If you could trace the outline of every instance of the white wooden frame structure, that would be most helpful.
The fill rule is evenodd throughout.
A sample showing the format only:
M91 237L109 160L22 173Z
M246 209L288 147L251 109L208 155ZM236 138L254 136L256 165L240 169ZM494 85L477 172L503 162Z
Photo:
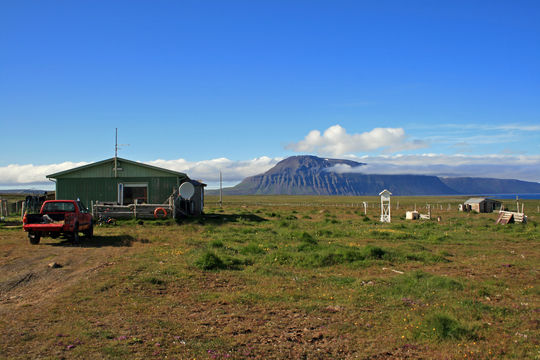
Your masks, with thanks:
M391 192L385 189L379 194L381 198L381 216L380 221L382 222L386 222L390 223L391 221L391 212L390 197L392 194Z

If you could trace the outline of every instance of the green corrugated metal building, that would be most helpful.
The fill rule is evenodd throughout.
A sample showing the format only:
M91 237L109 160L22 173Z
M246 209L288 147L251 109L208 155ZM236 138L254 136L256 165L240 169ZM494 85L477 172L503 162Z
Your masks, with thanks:
M113 158L49 175L46 177L56 181L56 199L79 199L89 206L90 201L113 202L125 205L135 203L161 204L165 202L175 189L182 183L190 179L186 174L120 158Z

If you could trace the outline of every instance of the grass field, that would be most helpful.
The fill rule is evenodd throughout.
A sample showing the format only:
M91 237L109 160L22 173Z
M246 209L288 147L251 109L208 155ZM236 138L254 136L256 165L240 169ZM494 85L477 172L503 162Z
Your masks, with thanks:
M16 219L0 226L0 358L89 359L115 358L130 359L329 359L540 359L540 292L539 275L540 253L539 200L524 201L529 224L494 225L497 214L457 213L457 205L463 198L393 197L392 202L392 224L380 224L378 198L253 196L249 197L227 197L223 208L218 207L216 197L207 197L206 216L177 224L170 220L120 222L115 226L97 226L94 238L77 247L65 241L44 238L39 246L31 246ZM430 203L434 220L406 221L403 214L415 206L423 214ZM60 269L47 266L51 261L61 265ZM370 202L365 216L362 201ZM516 202L506 201L511 208Z

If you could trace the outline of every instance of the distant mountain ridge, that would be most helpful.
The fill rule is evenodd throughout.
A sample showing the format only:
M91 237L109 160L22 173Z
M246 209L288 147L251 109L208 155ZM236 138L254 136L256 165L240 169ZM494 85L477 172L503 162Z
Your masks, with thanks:
M54 192L54 190L48 190L50 191L44 190L24 189L17 189L1 190L0 188L0 194L21 195L42 195L50 192Z
M466 194L497 194L514 193L518 194L535 193L540 193L540 185L539 183L510 179L482 178L464 177L449 178L443 177L445 178L440 178L442 182L451 188L456 189L467 190Z
M281 161L264 173L246 178L239 184L231 188L224 189L224 193L230 195L337 195L360 196L378 195L383 189L387 189L395 195L449 195L472 194L525 193L540 193L540 184L526 181L485 178L473 178L467 177L451 178L423 175L382 175L351 172L351 168L361 167L367 164L349 160L320 158L307 156L292 156Z

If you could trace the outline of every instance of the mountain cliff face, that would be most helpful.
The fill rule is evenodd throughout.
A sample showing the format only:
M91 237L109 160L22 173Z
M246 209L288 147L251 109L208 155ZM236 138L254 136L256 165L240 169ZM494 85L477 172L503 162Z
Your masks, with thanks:
M414 195L457 194L457 192L446 185L438 178L434 176L410 175L369 175L351 172L351 168L361 167L366 164L348 160L330 159L324 159L313 156L294 156L283 160L274 167L263 174L246 178L241 183L234 187L226 190L226 194L235 195L242 195L246 194L259 195L279 194L298 195L378 195L385 187L395 195Z
M331 159L325 159L313 156L294 156L283 160L265 173L246 178L239 184L232 188L224 189L224 194L235 195L344 195L354 196L367 195L378 195L383 189L387 189L395 195L444 195L477 194L530 193L540 193L540 184L532 182L486 178L440 178L435 176L413 175L385 175L363 174L359 172L354 172L354 168L360 168L365 164L349 160Z

